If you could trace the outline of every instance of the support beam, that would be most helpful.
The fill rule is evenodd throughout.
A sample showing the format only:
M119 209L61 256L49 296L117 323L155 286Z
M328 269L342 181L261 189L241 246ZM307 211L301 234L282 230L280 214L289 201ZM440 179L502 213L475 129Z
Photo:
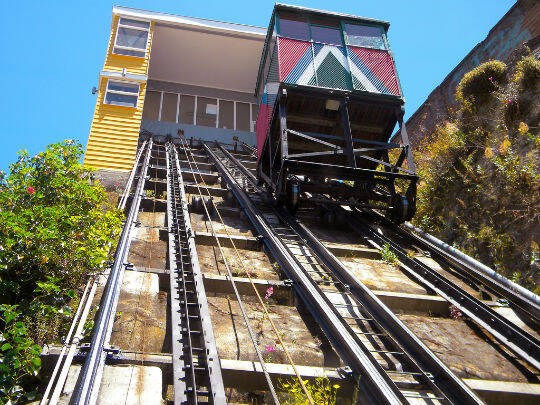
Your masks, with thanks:
M199 245L212 246L216 246L216 236L219 240L220 244L224 247L233 248L232 241L234 241L235 246L240 249L256 251L260 251L262 247L262 241L258 238L239 235L215 234L215 236L209 232L204 232L197 231L195 234L195 242Z
M200 182L202 177L205 183L214 184L218 182L219 176L217 173L213 173L201 172L198 171L196 166L192 162L193 171L189 169L182 169L182 175L184 179ZM204 170L201 167L200 170Z
M230 192L228 189L219 187L207 187L205 188L201 186L201 191L205 197L209 194L214 197L220 197L225 198L229 196ZM190 194L194 194L199 195L198 187L194 184L184 184L185 189L186 193ZM206 190L206 188L208 190L208 194Z
M249 169L256 169L257 167L257 162L255 161L251 161L240 159L239 160L243 165L245 167Z
M214 171L214 165L210 163L197 162L197 166L200 170L209 171ZM185 160L180 160L180 165L182 169L187 169L189 170L193 165L194 169L196 167L191 159L189 161Z
M282 162L286 159L288 155L288 137L287 130L286 107L286 100L287 94L285 90L283 90L279 98L279 106L280 128L281 142L281 146Z
M536 405L540 396L540 384L472 379L464 379L465 383L482 397L487 403L497 405ZM266 382L259 363L248 361L221 359L222 372L225 386L252 391L266 389ZM132 365L155 366L159 367L164 371L164 376L171 375L172 369L172 359L170 354L156 354L127 351L122 351L115 355L111 355L108 362L109 365ZM340 384L340 396L346 397L352 393L353 386L345 374L338 369L308 366L297 366L301 376L309 381L325 374L330 380L331 384ZM295 374L291 366L286 364L266 363L267 367L272 379L283 378L295 378ZM43 348L41 356L43 364L43 370L49 370L61 351L61 345L48 345ZM84 360L85 352L80 350L75 357L74 362L79 364Z
M407 153L407 163L408 169L411 174L415 174L416 173L414 161L412 153L412 149L410 146L407 132L405 123L403 121L404 111L401 111L398 119L398 123L400 131L401 138L403 145L405 145Z
M439 296L383 291L372 291L378 298L393 311L399 311L402 313L418 313L448 316L450 306L449 302ZM290 305L293 300L286 297L292 297L292 287L288 282L281 280L253 279L258 291L264 294L269 286L273 286L275 295L286 298L281 304L284 305ZM203 277L205 288L209 293L227 294L232 293L231 283L226 276L206 273ZM242 295L255 295L248 278L238 277L234 277L237 287ZM161 277L167 277L169 273L167 269L162 269L143 267L133 267L131 270L158 274ZM483 301L491 307L497 308L501 305L494 301Z
M340 257L353 258L361 258L377 260L381 260L381 255L379 250L365 247L360 247L346 246L335 244L328 244L327 247L333 254ZM254 237L239 235L231 235L231 237L238 248L247 250L260 251L263 242L258 238ZM209 246L215 246L215 237L210 233L197 231L195 234L197 244ZM225 234L217 234L218 239L223 246L232 247L229 237Z
M293 295L291 286L288 282L280 280L275 280L253 279L253 282L259 293L264 296L268 287L273 287L273 298L275 299L283 305L292 305L293 301ZM203 277L205 289L209 292L213 293L228 294L232 294L233 291L231 283L227 276L211 274L205 274ZM240 294L245 295L255 295L253 288L248 278L242 277L232 277Z
M379 250L366 247L349 246L337 244L325 243L326 248L335 255L339 257L346 258L360 258L376 260L381 260L382 256Z
M347 100L341 102L339 107L340 111L341 123L343 128L346 148L345 151L348 158L350 167L356 168L356 162L354 153L353 148L352 133L351 131L349 115L347 105Z

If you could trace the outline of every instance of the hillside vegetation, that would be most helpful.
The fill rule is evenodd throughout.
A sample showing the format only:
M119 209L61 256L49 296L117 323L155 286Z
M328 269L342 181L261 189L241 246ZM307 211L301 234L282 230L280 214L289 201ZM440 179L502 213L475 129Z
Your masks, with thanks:
M48 343L58 343L66 333L77 306L80 287L84 285L89 275L103 270L120 230L122 215L108 203L105 189L91 183L93 175L90 169L81 166L82 146L69 141L48 146L48 149L31 157L26 151L20 153L17 161L11 165L9 174L0 173L0 404L21 403L34 399L39 381L41 346Z
M448 122L442 123L434 133L415 148L415 159L421 180L418 191L418 210L414 223L497 270L504 275L540 294L539 274L540 190L540 136L539 132L540 112L540 62L530 53L509 66L499 61L486 62L464 75L456 90L457 109Z

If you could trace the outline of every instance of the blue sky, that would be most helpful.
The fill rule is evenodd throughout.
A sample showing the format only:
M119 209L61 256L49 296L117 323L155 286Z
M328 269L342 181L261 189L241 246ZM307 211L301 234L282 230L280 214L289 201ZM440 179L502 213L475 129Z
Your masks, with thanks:
M46 145L65 139L76 139L86 146L96 96L91 95L91 88L96 85L99 71L103 65L110 27L112 5L119 5L149 10L267 27L274 2L265 0L191 1L172 0L150 1L146 0L116 1L95 0L91 1L4 1L2 8L4 17L0 30L4 48L0 74L4 94L0 102L0 169L5 171L20 149L26 149L32 154L44 149ZM456 0L452 1L356 0L329 1L317 0L289 0L291 4L358 15L390 21L389 41L395 56L406 101L407 118L419 107L428 95L475 45L483 39L494 25L514 4L515 0Z

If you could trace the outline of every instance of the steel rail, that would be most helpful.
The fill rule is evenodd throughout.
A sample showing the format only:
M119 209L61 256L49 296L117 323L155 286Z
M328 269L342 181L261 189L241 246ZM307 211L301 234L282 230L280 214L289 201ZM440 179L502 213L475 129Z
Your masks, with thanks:
M258 150L254 147L244 142L243 141L241 145L243 149L251 154L251 156L256 157L257 151Z
M42 405L55 405L58 401L63 388L78 344L82 338L82 331L88 315L97 287L97 277L88 281L71 324L70 329L65 339L62 349L50 378L45 392L40 403ZM124 192L117 205L117 209L124 210L128 195L132 187L134 177L138 167L141 155L147 144L147 140L145 140L138 152L132 170L124 188ZM49 400L49 395L54 385L54 389ZM60 372L57 379L58 372Z
M340 207L346 215L348 226L356 233L364 237L375 249L381 249L386 244L392 252L397 255L403 270L426 285L465 314L494 337L504 346L538 370L540 370L540 341L508 320L481 301L450 281L440 273L426 265L417 259L409 257L402 248L387 237L379 233L370 225L359 217L359 212L355 210L354 212L347 211Z
M289 215L280 213L284 221L304 239L309 246L313 248L318 255L339 280L343 283L356 299L362 304L373 319L396 340L401 349L407 353L413 362L417 363L417 367L426 377L428 384L432 386L435 392L439 391L452 403L480 404L484 402L439 359L404 325L394 313L346 268L311 232L307 227ZM255 185L256 177L246 168L228 151L222 145L218 145L222 152L237 165L244 175ZM429 377L426 376L425 372L429 372Z
M114 260L101 301L100 310L90 345L90 349L82 368L69 404L92 404L96 403L111 334L119 296L122 279L131 240L131 235L137 219L142 195L147 174L148 165L152 151L153 141L151 137L147 146L145 159L140 169L138 182L131 203L130 209L125 222L116 251Z
M238 290L227 260L218 237L215 231L213 222L207 206L203 202L203 208L208 219L209 219L212 236L214 235L219 252L223 259L225 267L241 312L245 322L247 329L258 359L266 379L273 401L277 405L281 404L278 398L269 373L268 372L266 365L256 341L256 339L252 329L240 295ZM182 144L186 158L189 164L191 172L195 173L194 169L190 162L188 153L186 147ZM202 200L203 196L201 190L201 186L197 185L196 178L194 175L194 180L199 194ZM194 164L195 162L194 155L189 148ZM200 170L198 175L201 175ZM207 188L205 185L203 188Z
M242 189L233 175L222 161L216 154L219 148L215 152L203 143L204 150L212 160L256 229L264 237L264 242L274 258L278 261L289 278L294 281L294 290L306 305L338 352L355 373L362 376L359 386L371 403L397 404L406 403L407 399L378 363L360 341L328 298L302 268L300 263L265 220L265 214L253 203L254 196L250 196ZM271 215L276 215L275 209L267 204L266 208ZM259 205L263 204L261 197Z
M139 165L141 155L147 144L149 140L145 140L137 153L134 164L130 173L124 193L121 198L118 205L118 209L123 211L126 205L134 178Z
M207 397L210 404L227 404L219 359L201 272L188 210L181 168L175 148L171 143L166 143L167 185L167 204L169 260L170 266L170 293L174 390L174 405L186 403L197 404L200 396ZM198 386L207 386L207 390L201 390Z
M77 338L77 327L81 324L81 320L85 314L85 310L91 300L87 299L92 292L92 288L95 284L94 280L90 278L85 287L69 330L56 363L41 401L40 402L41 405L53 404L57 404L58 396L55 400L56 393L62 389L65 382L62 378L64 370L69 369L71 364L71 360L68 347L78 343ZM54 385L54 390L49 401L49 396ZM60 373L57 380L56 376L60 370Z
M450 246L431 235L415 227L409 223L404 223L400 228L392 227L402 235L412 239L423 248L430 252L432 257L436 258L456 269L475 279L475 281L486 286L486 287L515 305L521 311L527 314L538 325L540 322L540 297L527 289L511 281L494 270L486 266L460 251ZM379 215L378 218L385 218Z

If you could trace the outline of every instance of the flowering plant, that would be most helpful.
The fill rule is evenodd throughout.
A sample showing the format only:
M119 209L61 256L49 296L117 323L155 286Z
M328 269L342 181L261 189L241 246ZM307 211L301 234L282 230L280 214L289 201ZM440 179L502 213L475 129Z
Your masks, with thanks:
M32 400L37 374L40 368L40 345L58 339L62 332L60 328L68 322L71 315L70 304L76 296L75 290L84 283L89 273L100 271L109 257L109 251L120 230L121 213L108 206L105 192L102 188L92 184L92 171L79 163L83 150L80 144L67 141L48 146L46 150L32 157L25 151L21 152L16 162L11 165L9 174L0 173L0 319L0 403L15 403Z

